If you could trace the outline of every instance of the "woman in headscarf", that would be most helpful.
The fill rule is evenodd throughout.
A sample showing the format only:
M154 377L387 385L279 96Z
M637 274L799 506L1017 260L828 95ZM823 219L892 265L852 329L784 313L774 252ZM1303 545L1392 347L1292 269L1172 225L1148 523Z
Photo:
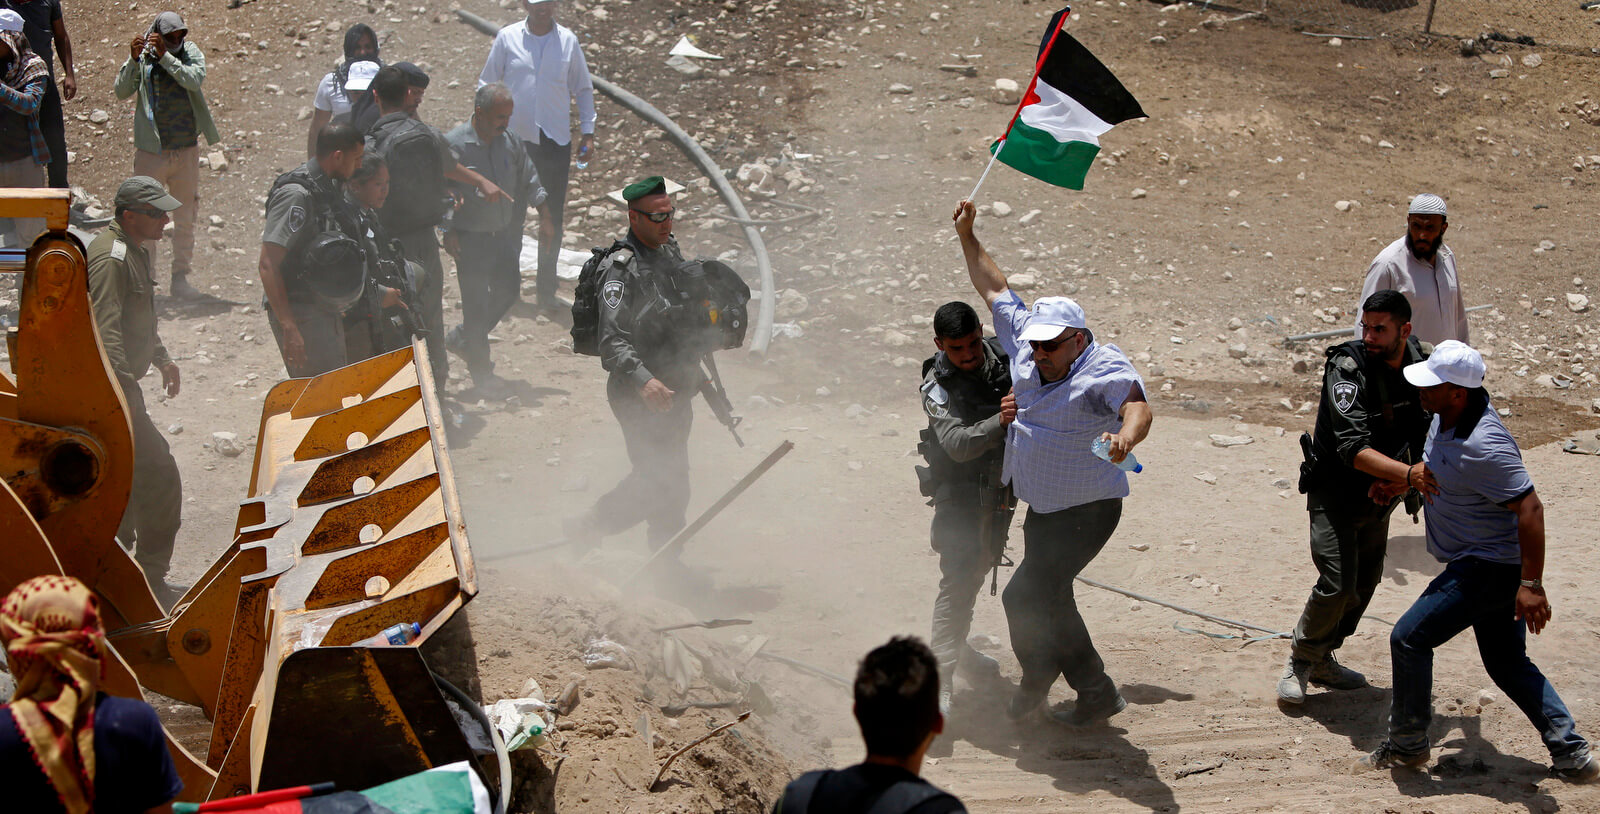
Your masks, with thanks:
M0 602L0 637L16 687L11 704L0 708L0 776L6 779L0 794L7 812L171 812L171 802L182 789L155 710L141 700L109 696L98 691L107 646L94 594L72 576L48 575L27 580Z
M349 78L350 67L357 62L372 62L381 68L383 64L379 56L379 46L376 31L364 23L356 23L349 28L344 36L343 48L344 58L319 82L314 99L313 114L307 136L307 158L315 158L316 134L335 117L350 113L352 103L345 88Z
M45 185L45 166L50 162L50 153L39 123L40 111L50 80L48 68L42 59L33 52L23 30L23 19L16 11L0 8L0 187L41 187ZM24 219L0 219L0 232L14 230L18 246L27 247L46 225L42 219Z

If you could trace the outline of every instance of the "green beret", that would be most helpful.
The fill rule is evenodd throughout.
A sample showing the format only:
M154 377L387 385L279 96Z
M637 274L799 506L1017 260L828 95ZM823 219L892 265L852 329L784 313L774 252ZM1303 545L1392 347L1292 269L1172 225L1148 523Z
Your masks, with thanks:
M625 201L632 202L643 197L656 194L664 194L666 190L665 179L660 175L648 177L630 184L623 189L622 195Z

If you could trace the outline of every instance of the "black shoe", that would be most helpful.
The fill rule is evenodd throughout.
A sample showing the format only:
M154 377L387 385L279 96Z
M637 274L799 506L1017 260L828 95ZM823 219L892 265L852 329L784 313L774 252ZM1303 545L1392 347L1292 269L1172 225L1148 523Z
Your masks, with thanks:
M1030 690L1019 686L1008 703L1006 710L1007 717L1013 721L1021 721L1032 715L1043 706L1048 696L1048 687L1041 691Z
M513 393L508 381L490 372L472 376L475 393L482 398L499 401L505 399Z
M1090 695L1080 694L1074 706L1069 710L1052 710L1049 717L1055 722L1074 727L1083 727L1103 721L1124 710L1128 704L1118 690L1112 689L1109 695Z
M1409 753L1398 750L1386 739L1375 751L1358 759L1355 766L1355 771L1390 770L1403 768L1419 770L1424 768L1428 762L1430 755L1428 750L1418 753Z
M186 275L174 274L169 289L169 296L175 299L186 300L192 300L201 298L203 294L188 282Z

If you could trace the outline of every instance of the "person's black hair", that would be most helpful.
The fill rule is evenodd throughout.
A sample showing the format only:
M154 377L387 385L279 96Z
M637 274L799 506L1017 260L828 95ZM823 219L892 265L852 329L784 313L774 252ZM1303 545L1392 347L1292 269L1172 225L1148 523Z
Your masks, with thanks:
M316 151L318 159L325 158L336 152L352 150L363 143L363 138L359 131L351 124L342 122L325 125L317 134Z
M957 339L965 337L980 329L979 319L975 310L963 301L952 301L941 306L936 310L933 320L933 324L935 336L942 339Z
M365 183L369 181L381 170L388 165L382 154L374 149L364 152L362 161L359 167L351 176L349 182L353 184L358 183Z
M410 83L406 75L400 68L391 65L380 68L370 85L370 90L374 92L380 103L391 111L399 109L404 105L406 93Z
M871 651L863 658L854 682L855 712L869 755L904 758L914 754L935 726L940 714L938 704L939 680L937 661L929 648L919 638L909 637L893 637L889 642Z
M380 45L376 32L366 23L356 23L347 30L344 36L343 48L344 58L335 68L334 72L337 89L343 89L348 79L348 71L355 60L355 51L363 38L370 38L374 46L374 51L369 60L378 64L381 68L384 63L379 57Z
M1409 302L1401 292L1390 289L1375 291L1362 303L1362 312L1374 312L1391 314L1400 326L1412 321L1412 308Z

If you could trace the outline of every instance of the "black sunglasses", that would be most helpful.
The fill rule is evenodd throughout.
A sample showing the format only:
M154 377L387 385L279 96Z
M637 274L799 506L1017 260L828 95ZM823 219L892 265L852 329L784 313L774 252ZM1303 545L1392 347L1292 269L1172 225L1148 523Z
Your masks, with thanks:
M630 208L630 211L634 212L643 216L653 223L657 224L661 224L674 217L675 209L664 212L656 213L652 213Z
M1076 331L1068 335L1051 340L1045 341L1040 341L1034 340L1029 342L1035 352L1052 353L1080 333Z

